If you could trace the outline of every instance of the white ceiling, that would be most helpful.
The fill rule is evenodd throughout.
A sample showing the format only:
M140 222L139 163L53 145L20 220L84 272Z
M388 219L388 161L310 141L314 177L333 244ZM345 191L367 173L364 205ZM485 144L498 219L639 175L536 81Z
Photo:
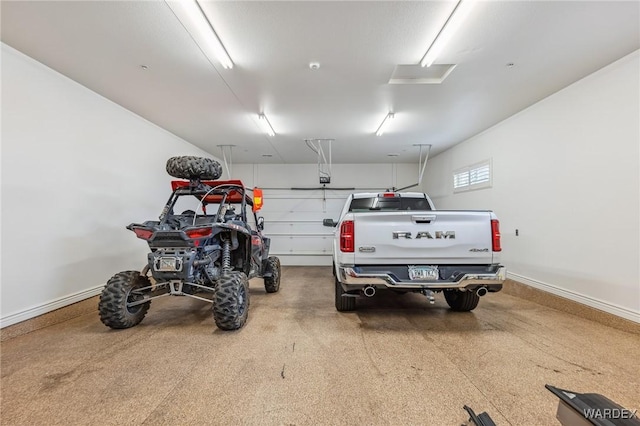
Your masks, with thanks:
M1 35L2 41L212 154L221 156L219 145L233 145L234 163L315 163L316 155L303 143L305 138L333 138L334 163L418 162L418 148L413 144L433 144L432 155L472 136L640 47L640 1L480 1L435 63L457 65L441 84L388 84L398 65L417 65L454 6L455 1L310 1L288 2L264 1L200 1L236 66L228 70L208 60L164 1L1 1ZM278 135L268 138L258 126L258 112L265 112ZM385 135L375 136L376 129L389 110L396 114ZM398 76L419 76L425 69L408 66L398 68ZM308 69L312 60L322 64L318 71Z

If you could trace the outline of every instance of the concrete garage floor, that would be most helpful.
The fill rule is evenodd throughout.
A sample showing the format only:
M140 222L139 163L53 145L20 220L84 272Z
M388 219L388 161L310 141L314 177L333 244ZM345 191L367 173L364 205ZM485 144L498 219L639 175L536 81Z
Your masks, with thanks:
M478 412L487 411L498 425L555 425L556 398L543 387L546 383L580 392L600 392L629 409L640 408L640 382L638 375L640 336L612 328L501 293L485 296L473 313L450 312L441 295L433 306L421 295L388 296L362 300L356 313L337 313L333 306L333 280L328 267L289 267L284 269L280 293L267 296L260 280L252 280L250 318L245 327L235 333L216 330L207 303L185 298L166 298L154 301L146 318L139 326L124 331L113 331L101 325L96 312L2 342L1 379L1 420L4 425L107 424L284 424L380 424L461 425L469 418L461 407L466 403Z

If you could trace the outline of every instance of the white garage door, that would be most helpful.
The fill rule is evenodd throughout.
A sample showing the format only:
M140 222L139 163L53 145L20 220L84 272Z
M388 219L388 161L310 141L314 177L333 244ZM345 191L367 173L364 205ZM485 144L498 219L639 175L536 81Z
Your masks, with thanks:
M271 238L271 254L281 257L284 264L295 265L331 265L331 245L334 228L323 226L322 222L324 218L331 218L337 220L346 198L352 191L308 190L264 190L264 197L267 201L260 214L265 218L265 235Z
M253 165L243 164L233 166L233 176L242 180L248 188L256 186L263 189L264 205L259 214L265 219L264 234L271 238L271 254L278 256L284 265L331 265L332 240L334 228L322 226L323 219L328 218L337 220L348 195L354 192L381 191L391 187L400 187L417 183L417 164L383 164L333 165L331 184L326 186L333 189L320 189L316 166L311 164L301 165L269 165L265 164ZM414 191L422 190L417 187ZM292 188L306 188L305 190Z

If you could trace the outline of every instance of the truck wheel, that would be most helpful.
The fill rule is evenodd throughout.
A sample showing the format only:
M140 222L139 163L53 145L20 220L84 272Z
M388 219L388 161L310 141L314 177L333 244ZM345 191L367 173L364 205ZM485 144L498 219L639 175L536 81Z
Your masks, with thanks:
M452 290L446 291L445 289L444 295L447 302L451 309L455 311L470 311L476 308L478 304L480 298L475 292L471 291L464 291L464 292L455 290L451 291Z
M213 315L216 325L223 330L235 330L241 328L245 323L248 317L249 301L249 286L247 276L241 272L231 272L220 277L214 296Z
M167 159L166 168L167 173L173 177L183 179L193 179L214 180L219 178L222 174L222 169L220 164L216 161L209 158L190 156L178 156Z
M130 307L127 307L127 303L143 299L142 295L133 293L134 289L150 286L150 282L148 278L140 275L139 271L125 271L117 274L110 278L100 296L99 305L99 313L102 323L113 329L123 329L132 327L140 323L145 316L150 306L151 301L141 304Z
M266 268L266 272L272 275L264 278L264 283L265 289L267 293L273 293L278 292L280 284L281 276L281 266L280 261L278 257L271 256L267 259Z
M342 286L336 278L335 280L335 306L338 311L343 312L354 311L356 308L356 302L355 297L343 297L344 294L348 294L344 290Z

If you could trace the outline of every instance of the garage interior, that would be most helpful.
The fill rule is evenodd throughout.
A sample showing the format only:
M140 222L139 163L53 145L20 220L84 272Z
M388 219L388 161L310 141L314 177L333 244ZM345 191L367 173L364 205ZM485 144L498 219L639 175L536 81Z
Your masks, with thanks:
M0 420L7 425L60 424L463 424L470 419L463 406L489 414L496 424L555 425L558 398L545 389L545 383L577 392L602 394L629 410L640 409L640 382L636 373L640 349L640 4L636 1L515 2L205 1L1 1L1 306ZM241 179L247 187L264 189L264 234L272 239L271 250L283 263L281 291L267 295L260 279L251 280L249 320L240 331L217 330L207 302L175 297L154 300L142 324L127 330L110 330L99 321L97 298L112 274L143 268L149 248L124 226L158 217L171 189L164 162L176 154L214 158L223 165L223 179ZM501 221L502 261L509 275L502 292L485 295L473 312L452 312L439 294L433 304L419 294L398 295L387 292L359 300L355 313L337 312L333 304L332 231L321 223L326 218L337 220L347 195L356 192L382 192L403 189L427 193L441 210L493 210ZM187 12L189 3L206 19L204 31ZM459 179L482 169L488 178L475 183ZM450 36L434 59L429 55L435 41ZM215 34L225 53L212 47L204 34Z

